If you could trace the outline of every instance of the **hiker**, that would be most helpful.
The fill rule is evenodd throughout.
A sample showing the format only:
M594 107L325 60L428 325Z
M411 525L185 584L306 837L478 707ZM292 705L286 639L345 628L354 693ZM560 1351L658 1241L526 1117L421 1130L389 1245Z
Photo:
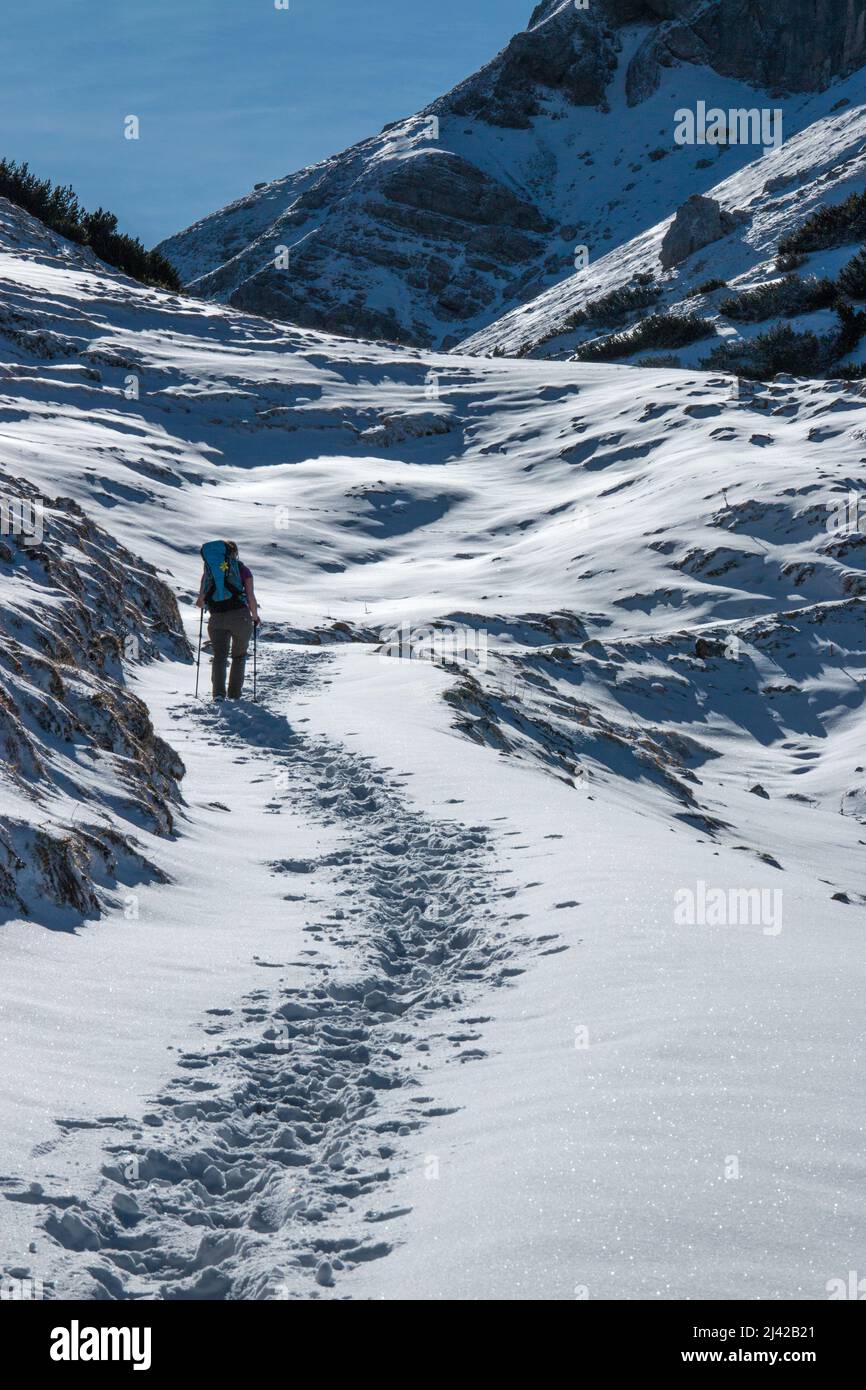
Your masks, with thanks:
M259 625L259 612L254 590L253 576L249 568L240 562L237 544L232 541L213 541L201 547L204 569L196 606L209 612L208 631L212 652L212 688L214 700L239 699L242 693L247 653L254 628ZM226 691L226 671L230 652L231 667Z

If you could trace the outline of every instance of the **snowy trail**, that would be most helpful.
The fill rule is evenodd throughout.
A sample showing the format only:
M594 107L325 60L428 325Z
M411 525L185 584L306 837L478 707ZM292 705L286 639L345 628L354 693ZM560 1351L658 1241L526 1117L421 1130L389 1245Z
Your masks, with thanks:
M64 1251L53 1281L64 1297L137 1298L300 1298L339 1285L341 1272L391 1253L404 1211L389 1209L387 1187L402 1140L445 1112L423 1090L423 1072L447 1053L464 1063L483 1057L477 996L520 974L527 955L564 950L553 934L515 939L504 918L514 888L501 882L489 829L436 819L408 805L395 774L333 740L296 732L280 709L283 690L327 685L330 657L276 646L266 661L260 683L262 704L232 708L188 705L180 713L197 720L210 740L263 761L262 778L275 786L267 809L277 816L286 805L340 827L342 848L317 861L287 857L268 866L285 881L287 899L306 897L314 911L306 928L310 943L291 964L309 972L306 986L255 989L234 1011L213 1009L212 1044L180 1056L178 1070L138 1127L121 1123L106 1133L102 1180L91 1195L61 1200L21 1192L17 1199L49 1206L44 1227ZM306 891L324 875L334 888L323 904Z
M175 837L133 830L160 880L126 874L100 887L99 910L59 933L34 916L4 926L0 978L3 1272L32 1269L59 1296L565 1297L823 1297L828 1280L862 1264L863 1121L862 1030L864 546L861 526L864 399L846 384L784 381L734 394L729 379L685 371L429 356L286 328L121 282L5 204L0 210L4 472L45 493L53 567L78 512L103 526L96 562L116 537L169 583L193 631L194 538L231 533L253 562L269 630L260 708L217 711L192 703L188 664L130 660L122 674L187 769ZM74 773L94 817L117 816L117 754L45 736L44 703L10 673L17 727L34 736L45 766L28 795L6 778L25 825L63 836L73 809L48 772ZM432 623L488 657L462 673L383 655L383 637ZM13 564L4 619L17 636L37 579L58 641L66 608L48 608L51 573L33 555ZM29 659L41 682L50 677L36 630ZM57 679L69 681L68 659L58 644ZM516 989L497 989L532 961Z

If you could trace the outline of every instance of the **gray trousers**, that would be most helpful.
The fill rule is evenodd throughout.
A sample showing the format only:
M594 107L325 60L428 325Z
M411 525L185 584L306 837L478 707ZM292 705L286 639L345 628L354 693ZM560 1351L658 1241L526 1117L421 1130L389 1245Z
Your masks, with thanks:
M253 630L253 623L249 610L245 608L212 614L209 618L208 630L212 651L212 688L214 697L236 699L240 698L242 692L247 654ZM229 653L231 654L231 668L226 693L226 676Z

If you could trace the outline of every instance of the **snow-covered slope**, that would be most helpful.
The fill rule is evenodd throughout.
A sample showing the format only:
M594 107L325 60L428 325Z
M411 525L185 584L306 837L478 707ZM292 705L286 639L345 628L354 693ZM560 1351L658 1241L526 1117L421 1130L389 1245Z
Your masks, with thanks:
M0 465L0 789L0 920L23 915L64 928L119 901L117 885L161 875L137 839L140 831L154 844L171 832L182 763L154 732L145 705L128 689L127 674L156 657L189 658L175 597L152 569L85 514L64 488L63 470L54 469L54 487L40 487L8 468L5 450ZM68 391L91 389L99 374L65 349L52 317L50 338L44 338L27 313L10 307L5 292L0 317L0 394L15 382L36 398L46 388L39 362L60 355L56 376ZM22 238L28 256L46 257L77 267L97 264L2 203L3 248ZM22 418L6 406L3 417Z
M707 189L707 194L737 219L730 231L666 270L661 263L661 247L674 216L666 218L551 289L468 338L459 351L566 359L586 343L614 332L625 332L651 313L695 314L706 320L707 332L693 344L675 350L683 365L696 365L722 344L740 347L782 317L770 307L748 324L722 312L726 300L757 287L780 282L789 270L777 263L779 244L823 206L832 207L866 191L866 106L862 105L863 83L860 75L833 89L835 112L811 121L783 144ZM859 249L861 238L853 232L836 245L804 255L794 268L800 279L834 279ZM830 307L791 313L784 320L796 331L831 332L837 319ZM593 310L607 296L642 283L652 288L655 297L632 307L625 301L621 314ZM661 349L649 346L630 352L626 342L616 360L651 358ZM712 157L716 172L727 171L728 151ZM803 115L812 118L821 98L803 108ZM849 361L861 361L862 346L849 354ZM803 352L797 360L805 374L809 365Z
M314 167L265 184L159 245L196 293L279 318L340 333L446 348L572 273L576 246L587 245L596 261L666 217L692 193L703 192L719 179L706 148L675 144L675 111L702 101L725 109L783 107L787 136L830 112L837 95L827 84L864 62L864 0L851 0L845 16L826 6L816 18L811 0L796 0L799 23L791 21L790 3L782 25L776 0L599 0L585 11L564 0L536 6L529 24L491 63L427 109ZM724 154L726 173L754 159L754 146L738 146Z
M0 494L7 524L0 545L3 584L0 593L0 727L2 806L0 810L0 920L24 916L66 927L118 900L98 890L160 873L138 847L134 833L140 826L156 836L171 833L182 763L154 731L144 704L126 688L124 669L165 652L176 660L188 653L174 597L143 564L85 518L71 499L48 500L0 471ZM23 516L26 530L9 528Z
M200 541L231 534L254 569L265 622L258 653L261 702L222 712L193 699L189 661L162 659L125 674L187 769L172 841L147 840L148 856L169 881L137 884L132 919L101 903L71 936L12 921L0 932L4 1154L0 1246L6 1276L42 1280L55 1297L558 1297L814 1297L859 1260L862 1112L858 1059L866 792L862 740L864 545L859 520L866 399L842 384L781 381L763 390L695 372L427 354L339 339L136 286L44 233L30 218L0 202L0 431L3 474L76 511L153 568L178 597L192 639ZM104 768L77 789L88 812L105 804ZM0 568L3 604L17 602L14 581ZM68 555L77 543L61 529L52 542Z

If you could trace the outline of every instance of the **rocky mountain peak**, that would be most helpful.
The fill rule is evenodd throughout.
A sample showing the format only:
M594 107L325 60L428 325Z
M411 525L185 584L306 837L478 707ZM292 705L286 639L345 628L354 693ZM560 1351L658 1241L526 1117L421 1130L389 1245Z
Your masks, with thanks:
M704 64L718 72L780 94L820 90L836 77L847 75L866 63L866 0L839 0L831 5L822 0L788 0L781 6L774 0L644 0L641 9L659 19L632 62L628 86L630 100L638 101L657 86L661 69L682 62ZM621 0L610 0L616 12Z
M282 320L342 334L448 348L571 273L576 243L592 246L595 255L629 239L717 181L691 151L674 147L672 125L676 87L704 88L711 99L716 76L736 79L752 89L746 107L777 106L780 94L822 90L866 63L866 0L788 0L784 7L775 0L594 0L588 9L577 9L573 0L540 0L522 30L489 63L416 115L388 126L381 133L313 167L262 186L160 245L193 292ZM759 151L727 152L728 165L754 158ZM785 113L786 136L797 119Z
M526 33L515 37L504 53L506 69L523 53L558 46L566 30L582 52L575 65L581 69L594 53L601 58L596 77L603 81L607 59L619 49L615 31L627 25L645 24L649 31L629 65L627 87L630 103L637 104L657 89L662 69L681 63L704 64L719 73L779 92L817 91L835 77L847 75L866 63L866 0L841 0L830 5L823 0L746 0L598 0L587 10L576 10L572 0L544 0L533 10ZM540 80L549 81L562 60L549 57L553 65ZM585 77L582 81L584 91L590 91Z

